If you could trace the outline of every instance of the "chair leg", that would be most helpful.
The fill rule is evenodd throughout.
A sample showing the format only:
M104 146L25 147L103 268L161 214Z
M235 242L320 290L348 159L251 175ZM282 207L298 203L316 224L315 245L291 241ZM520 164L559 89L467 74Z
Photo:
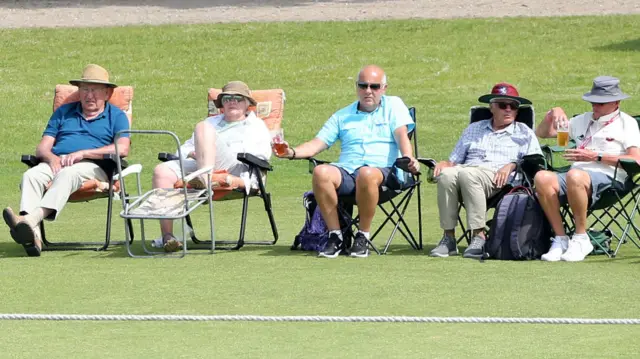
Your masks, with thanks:
M272 244L275 244L277 241L279 236L275 220L272 209L271 202L271 197L270 193L264 193L262 197L263 197L264 206L267 213L268 217L271 227L274 240Z
M244 198L243 199L243 206L242 210L241 221L239 237L238 241L235 247L231 248L234 250L238 250L244 246L244 241L246 226L246 222L248 210L248 204L249 196L245 194Z
M113 197L111 194L108 199L107 212L106 226L105 241L104 245L101 247L95 249L98 251L102 251L107 249L109 245L110 241L111 231L111 221L112 211ZM110 191L112 195L112 188Z
M421 185L419 182L417 185L417 190L418 210L418 218L419 238L419 249L422 250L423 248L423 230L422 225L421 196L420 189Z

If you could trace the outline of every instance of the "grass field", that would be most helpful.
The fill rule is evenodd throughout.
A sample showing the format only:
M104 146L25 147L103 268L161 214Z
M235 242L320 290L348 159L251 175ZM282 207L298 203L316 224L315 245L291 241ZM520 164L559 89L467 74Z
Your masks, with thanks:
M334 111L355 99L353 80L362 64L377 63L388 72L389 91L417 109L421 156L445 159L468 120L468 109L498 81L511 82L536 105L539 121L546 109L558 104L572 114L590 109L579 97L589 90L593 77L607 73L621 78L623 90L635 97L623 103L626 113L640 114L640 75L634 65L640 62L640 39L637 33L638 16L603 17L296 23L64 29L0 30L0 102L2 125L0 164L0 205L19 207L19 179L25 168L19 161L20 154L32 153L50 114L54 85L76 77L86 63L99 63L110 70L116 83L135 86L134 127L140 129L169 129L185 140L206 112L206 90L236 79L245 80L253 89L281 87L288 93L284 124L286 140L295 144L311 138ZM311 187L306 162L275 160L269 184L281 238L276 247L247 247L238 252L198 253L179 260L133 260L118 246L106 252L47 252L39 259L27 258L5 230L0 237L0 313L339 315L362 315L638 318L640 252L628 243L615 260L595 256L582 263L479 262L457 258L435 260L413 250L398 237L387 256L373 256L364 260L345 258L323 261L310 254L288 250L303 221L301 194ZM0 320L0 357L92 358L183 357L484 357L638 357L637 326L552 326L548 325L281 323L13 322ZM47 227L50 239L101 239L106 202L68 205L57 222ZM144 164L143 184L148 190L157 152L174 150L168 138L134 137L130 161ZM422 192L425 252L440 238L434 187L425 185ZM216 204L217 239L235 239L241 203ZM253 200L246 239L263 239L270 230L260 202ZM124 235L121 221L115 217L114 238ZM146 233L155 237L160 231L150 222ZM335 148L322 157L335 158ZM415 223L415 206L408 217Z

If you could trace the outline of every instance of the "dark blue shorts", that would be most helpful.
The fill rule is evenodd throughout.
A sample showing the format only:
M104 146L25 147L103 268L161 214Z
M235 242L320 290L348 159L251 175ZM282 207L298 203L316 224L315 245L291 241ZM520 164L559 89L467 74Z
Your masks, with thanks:
M337 190L338 196L350 196L355 195L356 189L356 178L361 167L357 169L352 173L348 173L344 168L334 166L338 168L341 174L341 182ZM381 185L389 188L396 189L401 188L403 184L398 180L393 167L388 167L386 168L377 168L382 172L383 178Z

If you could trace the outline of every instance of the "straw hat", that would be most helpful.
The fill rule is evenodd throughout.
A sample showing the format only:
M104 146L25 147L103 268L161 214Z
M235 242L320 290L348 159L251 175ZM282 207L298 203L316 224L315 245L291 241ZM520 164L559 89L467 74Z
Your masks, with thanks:
M107 70L100 66L95 64L88 64L83 70L81 79L69 80L70 84L77 86L81 83L103 84L114 89L117 85L109 81L109 74Z
M240 95L248 99L251 105L256 106L257 102L253 98L251 95L251 92L249 88L244 82L240 81L231 81L224 86L221 93L217 97L214 103L217 108L223 108L221 100L224 95Z

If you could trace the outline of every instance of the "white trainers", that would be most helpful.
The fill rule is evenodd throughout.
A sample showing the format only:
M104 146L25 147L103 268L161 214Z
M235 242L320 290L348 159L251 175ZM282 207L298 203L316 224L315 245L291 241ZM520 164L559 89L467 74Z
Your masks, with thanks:
M574 235L572 239L569 242L568 248L565 253L561 255L561 260L570 262L577 261L582 261L587 255L593 251L593 246L590 241L589 237L585 234L586 235Z
M569 240L568 236L557 236L552 239L552 244L549 251L541 256L542 261L549 261L553 262L561 260L561 256L564 254L568 247Z

